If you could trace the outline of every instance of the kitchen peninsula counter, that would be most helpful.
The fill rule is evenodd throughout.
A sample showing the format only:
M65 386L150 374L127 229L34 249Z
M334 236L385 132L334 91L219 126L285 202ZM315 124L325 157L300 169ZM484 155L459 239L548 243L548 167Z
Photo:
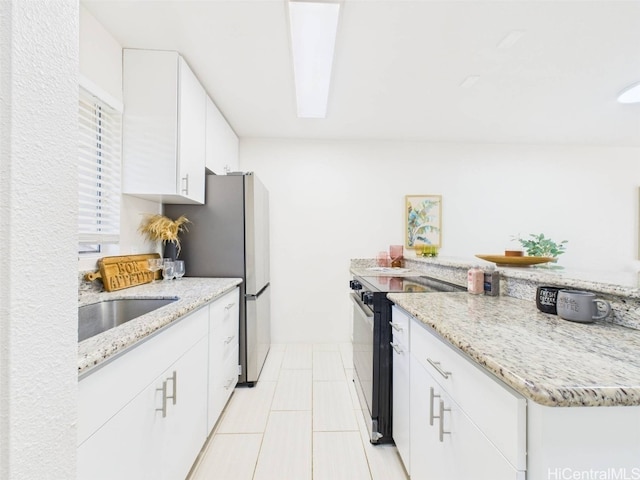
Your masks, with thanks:
M566 321L557 316L538 312L534 302L506 296L493 297L460 293L434 293L388 294L391 300L435 332L477 364L529 399L541 405L558 407L599 406L623 406L640 405L640 331L606 321L584 324Z
M185 277L178 280L165 281L159 280L155 282L113 292L81 292L79 299L79 306L95 303L100 301L121 299L178 298L175 302L134 319L128 322L87 339L78 344L78 374L82 375L123 353L138 343L192 312L230 291L243 281L239 278L201 278Z

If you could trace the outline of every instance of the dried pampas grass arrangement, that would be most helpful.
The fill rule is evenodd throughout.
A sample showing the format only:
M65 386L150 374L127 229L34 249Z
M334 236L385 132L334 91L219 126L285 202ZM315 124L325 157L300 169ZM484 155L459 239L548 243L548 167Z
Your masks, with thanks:
M179 232L188 231L185 225L191 222L183 215L176 220L172 220L165 216L158 214L148 215L147 214L143 220L138 230L151 241L162 241L163 245L169 242L175 243L179 254L181 247L179 237Z

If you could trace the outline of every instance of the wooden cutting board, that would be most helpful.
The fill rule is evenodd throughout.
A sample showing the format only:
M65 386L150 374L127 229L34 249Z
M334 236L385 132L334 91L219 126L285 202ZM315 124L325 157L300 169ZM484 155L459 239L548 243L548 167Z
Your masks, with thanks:
M158 253L136 255L103 257L98 262L99 271L86 274L84 278L89 281L100 279L102 280L105 290L110 292L152 282L155 278L159 277L159 272L152 272L148 270L147 260L151 258L161 258Z

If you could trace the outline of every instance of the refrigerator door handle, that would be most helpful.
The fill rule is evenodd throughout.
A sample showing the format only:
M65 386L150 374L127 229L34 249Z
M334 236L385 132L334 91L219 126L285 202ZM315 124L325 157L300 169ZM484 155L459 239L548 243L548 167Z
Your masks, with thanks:
M248 300L254 300L260 296L270 285L270 283L268 283L256 294L245 294L245 298Z

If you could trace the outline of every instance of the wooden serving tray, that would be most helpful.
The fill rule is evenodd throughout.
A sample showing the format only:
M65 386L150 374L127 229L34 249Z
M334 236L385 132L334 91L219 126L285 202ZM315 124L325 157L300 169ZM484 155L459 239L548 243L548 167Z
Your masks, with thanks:
M105 290L109 292L152 282L157 277L159 272L152 272L148 269L147 260L151 258L161 258L158 253L136 255L103 257L98 262L99 271L86 274L84 278L89 281L100 279L102 280Z

